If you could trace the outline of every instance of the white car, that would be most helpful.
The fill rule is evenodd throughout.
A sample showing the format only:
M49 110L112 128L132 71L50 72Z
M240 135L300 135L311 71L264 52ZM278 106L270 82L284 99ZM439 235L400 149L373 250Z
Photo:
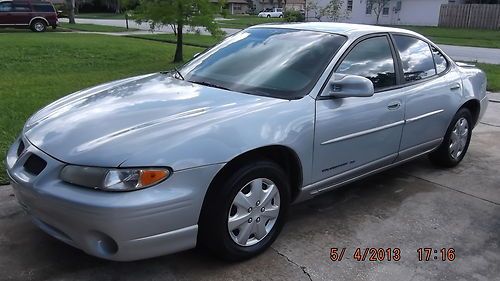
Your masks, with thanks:
M258 17L277 18L283 18L284 11L283 8L270 8L263 11L258 14Z

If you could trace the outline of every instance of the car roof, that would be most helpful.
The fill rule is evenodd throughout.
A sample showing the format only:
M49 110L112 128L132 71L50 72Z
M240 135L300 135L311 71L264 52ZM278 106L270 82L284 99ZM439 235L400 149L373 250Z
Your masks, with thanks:
M272 23L257 25L250 28L283 28L303 30L325 32L337 34L345 35L349 37L358 37L369 34L387 32L400 33L423 37L423 36L415 32L406 29L372 25L356 24L347 23L325 22L309 22L305 23Z

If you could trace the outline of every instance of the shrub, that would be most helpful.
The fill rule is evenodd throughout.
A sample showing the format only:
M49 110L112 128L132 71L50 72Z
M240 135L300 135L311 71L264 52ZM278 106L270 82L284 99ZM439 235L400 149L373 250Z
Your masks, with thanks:
M305 16L299 11L292 10L290 11L286 11L284 15L284 18L286 22L304 22L305 20Z

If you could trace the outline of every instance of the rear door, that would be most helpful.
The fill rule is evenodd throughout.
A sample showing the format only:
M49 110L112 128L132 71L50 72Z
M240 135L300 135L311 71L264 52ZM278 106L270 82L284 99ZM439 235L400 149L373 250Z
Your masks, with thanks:
M27 2L15 1L13 3L13 8L12 19L14 24L17 25L29 25L30 22L32 17L31 5Z
M362 76L368 78L374 83L375 93L373 97L319 98L316 103L316 111L313 176L315 181L324 180L325 185L334 185L363 174L367 172L392 163L397 157L404 120L404 93L397 86L397 67L395 53L388 36L383 34L362 39L354 44L346 53L334 72Z
M12 13L13 11L12 2L0 2L0 25L12 25L13 23Z
M453 97L461 92L461 80L459 76L451 73L446 59L438 50L419 38L395 33L392 37L400 60L403 74L401 83L406 94L405 124L402 135L399 159L407 158L427 151L440 144L452 117L456 112L446 111L454 101Z

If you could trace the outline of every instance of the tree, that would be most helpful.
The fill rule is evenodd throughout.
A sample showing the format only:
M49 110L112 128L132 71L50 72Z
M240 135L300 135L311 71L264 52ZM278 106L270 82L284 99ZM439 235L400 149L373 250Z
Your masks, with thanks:
M390 0L367 0L369 5L371 5L371 10L375 13L376 17L376 24L380 23L379 22L380 15L382 14L384 7L385 9L390 2Z
M75 24L75 0L66 0L66 4L68 8L67 7L68 13L69 23L71 24Z
M330 20L335 22L344 19L346 15L343 11L342 7L344 2L342 1L344 0L330 0L326 6L322 9L321 14L326 17Z
M174 58L174 62L179 62L183 61L183 33L184 27L192 27L190 28L202 27L215 36L222 34L222 32L215 21L215 14L220 8L220 3L212 3L208 0L141 0L139 5L132 17L139 22L150 22L152 29L157 26L172 26L177 39L177 44Z
M325 17L332 21L338 21L342 19L346 16L342 9L343 4L343 0L330 0L325 7L318 4L317 0L312 0L307 3L306 10L307 16L313 15L311 16L320 22Z

